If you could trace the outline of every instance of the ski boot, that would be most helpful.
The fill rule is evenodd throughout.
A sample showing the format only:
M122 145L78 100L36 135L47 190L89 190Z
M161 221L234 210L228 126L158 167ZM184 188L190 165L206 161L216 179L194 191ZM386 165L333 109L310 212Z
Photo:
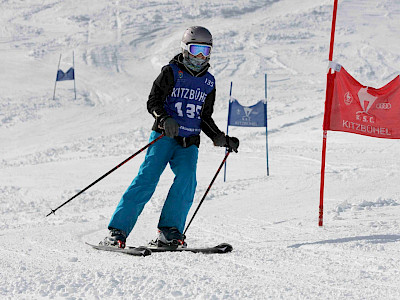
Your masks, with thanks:
M180 233L178 229L175 227L164 227L158 229L158 236L156 240L152 240L149 244L150 246L155 247L164 247L179 248L177 247L186 248L188 244L184 241L186 237L184 234Z
M122 230L121 230L114 228L110 228L109 235L103 240L105 241L100 242L100 245L107 246L109 246L121 248L125 248L126 244L126 233Z

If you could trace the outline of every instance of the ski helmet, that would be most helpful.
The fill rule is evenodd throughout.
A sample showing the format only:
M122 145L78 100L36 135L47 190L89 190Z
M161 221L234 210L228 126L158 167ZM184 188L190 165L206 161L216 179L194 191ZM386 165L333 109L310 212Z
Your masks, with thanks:
M213 41L212 36L209 30L204 27L198 26L192 26L188 28L187 28L182 38L181 43L182 53L185 59L189 59L189 51L186 49L188 44L202 44L211 46L213 45ZM208 63L209 59L210 59L209 55L203 55L207 57L206 58L204 64Z

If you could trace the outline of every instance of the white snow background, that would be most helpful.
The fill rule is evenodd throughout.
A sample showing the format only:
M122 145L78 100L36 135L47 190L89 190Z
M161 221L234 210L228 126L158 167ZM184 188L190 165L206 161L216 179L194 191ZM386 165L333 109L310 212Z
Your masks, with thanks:
M377 139L345 133L328 132L324 228L317 227L321 159L323 114L333 0L207 0L201 1L57 0L2 0L0 7L0 299L349 299L400 299L400 146L397 140ZM164 65L177 53L184 30L190 25L201 25L210 29L214 37L211 72L216 76L217 90L214 119L225 132L230 82L233 81L233 95L244 105L252 105L264 97L264 74L268 73L268 109L270 176L266 176L265 129L230 127L229 133L242 141L238 152L228 157L228 174L226 184L221 173L187 233L188 246L205 246L227 242L233 244L234 252L224 255L205 255L189 253L156 253L145 258L92 250L85 242L97 243L106 236L108 222L122 194L136 174L144 156L144 152L48 218L44 216L147 143L154 118L146 111L146 102L152 83ZM334 58L363 84L379 88L398 75L400 60L400 2L396 0L339 0ZM155 193L128 239L129 245L143 245L156 236L156 226L162 205L173 179L172 172L167 168ZM203 133L198 164L198 184L191 217L224 156L224 149L215 147ZM77 97L74 101L73 81L58 82L56 100L52 99L58 60L62 53L60 68L66 71L72 64L72 51L75 55Z

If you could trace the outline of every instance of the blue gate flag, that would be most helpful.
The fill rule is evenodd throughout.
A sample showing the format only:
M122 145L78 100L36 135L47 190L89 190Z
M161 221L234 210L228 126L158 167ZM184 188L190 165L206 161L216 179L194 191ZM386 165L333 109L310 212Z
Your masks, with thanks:
M266 107L266 103L262 100L254 105L250 106L242 106L237 100L232 98L229 104L228 125L229 126L255 127L267 127Z
M68 71L64 73L60 68L57 72L57 76L56 81L74 80L74 69L72 66Z

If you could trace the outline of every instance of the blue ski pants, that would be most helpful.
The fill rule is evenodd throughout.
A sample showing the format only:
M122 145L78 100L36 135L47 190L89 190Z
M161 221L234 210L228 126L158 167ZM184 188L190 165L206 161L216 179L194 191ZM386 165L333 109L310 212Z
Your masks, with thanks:
M109 224L109 228L114 228L124 230L128 236L133 228L146 203L150 200L157 186L160 177L168 163L169 163L175 177L164 204L158 224L158 228L167 227L176 227L182 234L184 229L187 215L192 204L197 183L196 178L196 173L198 154L198 148L194 145L184 148L173 138L163 137L148 148L144 161L140 167L138 174L123 195L113 215ZM150 137L150 142L161 135L153 130Z

